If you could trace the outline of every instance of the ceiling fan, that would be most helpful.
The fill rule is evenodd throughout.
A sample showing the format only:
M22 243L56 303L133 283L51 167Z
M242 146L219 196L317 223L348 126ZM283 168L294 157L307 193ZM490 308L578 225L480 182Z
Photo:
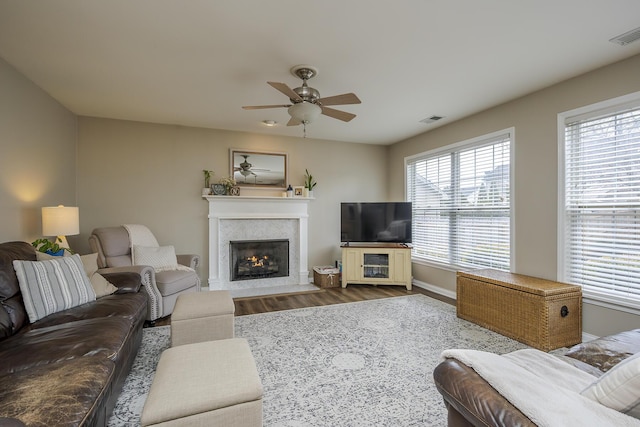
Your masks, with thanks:
M270 82L266 82L271 86L285 95L290 99L291 104L268 105L254 106L243 106L242 108L246 110L277 108L287 108L291 118L286 126L293 126L302 124L304 126L312 122L321 114L346 122L351 121L357 115L343 111L327 107L337 105L357 104L361 103L360 99L353 93L347 93L339 95L321 98L319 91L314 88L308 86L307 81L318 74L317 68L309 65L297 65L290 70L292 74L303 80L302 86L292 89L286 83Z

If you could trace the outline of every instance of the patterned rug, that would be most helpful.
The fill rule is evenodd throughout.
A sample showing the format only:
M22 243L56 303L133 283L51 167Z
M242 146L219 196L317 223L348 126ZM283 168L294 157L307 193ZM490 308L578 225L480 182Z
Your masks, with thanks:
M263 411L265 427L343 426L446 426L446 412L442 399L433 382L432 371L439 362L440 351L449 348L467 348L488 351L501 354L527 346L456 317L455 307L423 295L411 295L377 300L242 316L235 318L235 334L248 340L253 353L264 389ZM108 426L139 426L139 418L160 352L168 347L169 327L144 329L143 343Z

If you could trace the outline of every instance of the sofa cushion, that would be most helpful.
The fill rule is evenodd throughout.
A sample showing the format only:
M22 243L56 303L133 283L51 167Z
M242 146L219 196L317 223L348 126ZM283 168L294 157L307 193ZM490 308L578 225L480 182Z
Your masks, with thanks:
M28 426L93 425L91 420L100 417L100 412L104 410L99 403L108 400L103 397L111 392L110 385L114 372L114 363L107 359L99 357L87 357L63 361L49 366L41 366L15 373L0 375L0 414L5 417L16 418Z
M564 355L576 359L598 368L603 372L606 372L623 360L635 354L640 352L640 328L634 330L626 331L603 337L587 342L575 345Z
M147 295L141 291L137 293L128 293L116 295L111 295L98 299L94 302L85 304L50 315L29 326L28 329L38 329L81 320L115 316L124 317L131 320L134 324L139 322L143 322L146 315L146 303Z
M79 254L73 256L43 261L32 261L14 260L13 263L23 297L23 301L30 321L34 322L50 314L80 305L95 300L96 295L86 274Z
M172 295L182 291L193 287L197 282L197 274L192 270L187 271L181 270L169 270L160 272L155 274L156 284L162 296L167 296Z
M640 419L640 353L624 360L612 368L595 382L584 390L581 394L606 406L634 417Z
M111 360L118 363L121 357L121 353L134 329L132 320L125 317L107 317L86 319L52 326L44 328L32 329L26 332L14 335L0 343L0 375L19 371L39 366L77 358L97 355Z

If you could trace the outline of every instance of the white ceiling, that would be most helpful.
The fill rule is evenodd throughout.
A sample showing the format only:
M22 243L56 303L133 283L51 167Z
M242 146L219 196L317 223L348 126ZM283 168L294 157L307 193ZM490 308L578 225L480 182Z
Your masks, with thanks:
M640 0L398 0L394 1L368 0L57 0L42 1L0 0L0 56L73 112L82 115L302 137L302 126L285 127L289 117L285 108L247 111L240 106L290 103L286 96L267 85L267 81L283 82L294 88L301 82L288 71L296 64L311 64L319 69L319 75L308 82L325 97L354 91L363 104L334 107L358 115L349 124L323 115L306 129L309 138L387 145L640 52L640 40L623 48L607 40L640 26ZM428 126L419 121L435 114L446 118ZM271 129L260 123L268 119L279 122Z

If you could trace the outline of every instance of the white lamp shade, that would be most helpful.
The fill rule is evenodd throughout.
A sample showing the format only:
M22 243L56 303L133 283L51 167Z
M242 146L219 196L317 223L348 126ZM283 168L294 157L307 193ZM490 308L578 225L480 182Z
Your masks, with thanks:
M79 234L79 207L66 207L61 205L56 207L42 207L42 232L44 236L60 236L75 235Z
M304 101L293 105L287 110L292 118L297 120L302 123L312 123L315 119L319 117L322 111L321 107L315 104Z

